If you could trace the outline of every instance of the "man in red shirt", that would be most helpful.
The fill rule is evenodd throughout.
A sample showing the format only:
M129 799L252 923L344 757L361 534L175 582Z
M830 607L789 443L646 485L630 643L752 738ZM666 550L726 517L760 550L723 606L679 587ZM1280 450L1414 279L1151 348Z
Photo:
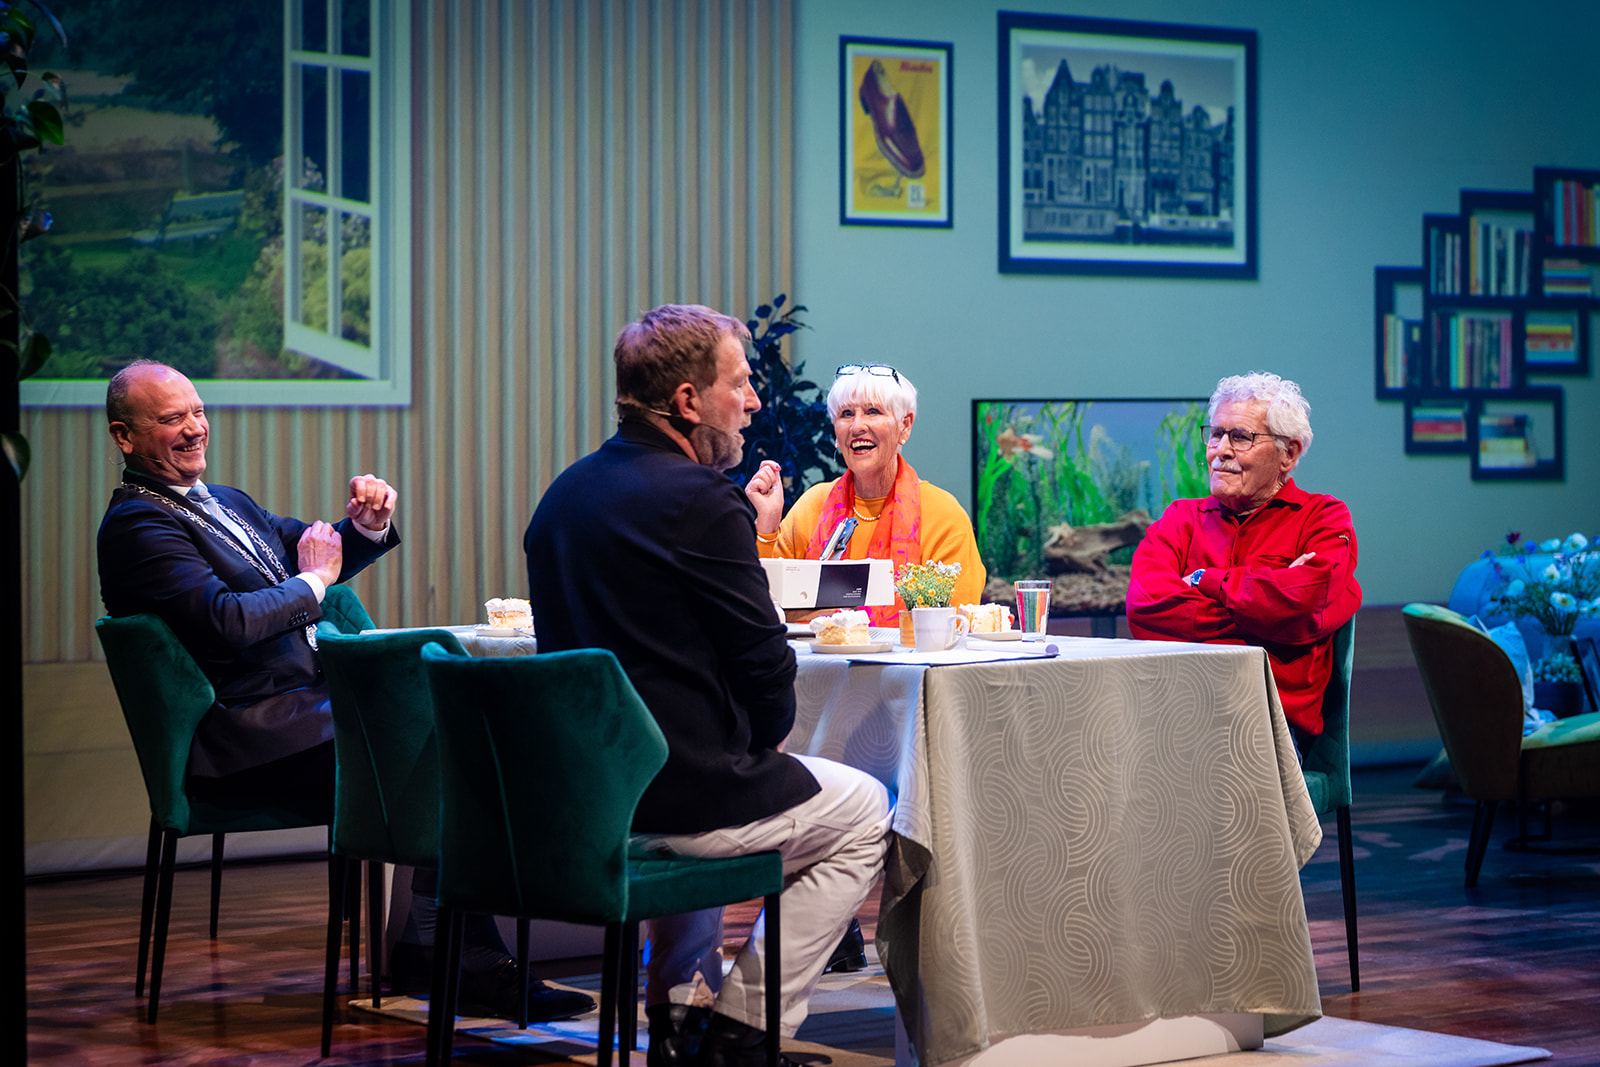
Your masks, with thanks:
M1332 636L1360 607L1361 591L1355 577L1357 545L1347 505L1333 497L1302 491L1289 476L1312 441L1308 405L1296 384L1273 374L1256 373L1222 379L1209 402L1206 438L1211 497L1173 502L1147 531L1135 552L1126 605L1131 632L1138 638L1253 645L1265 648L1297 749L1323 730L1320 702L1332 671Z

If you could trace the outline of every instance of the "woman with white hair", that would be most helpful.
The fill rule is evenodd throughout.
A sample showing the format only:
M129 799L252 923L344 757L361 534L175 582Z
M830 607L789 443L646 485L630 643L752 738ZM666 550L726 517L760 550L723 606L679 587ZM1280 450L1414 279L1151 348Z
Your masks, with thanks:
M1302 491L1289 476L1312 441L1308 404L1295 383L1266 372L1222 378L1211 398L1205 437L1211 497L1173 502L1147 531L1135 552L1126 606L1131 631L1138 638L1253 645L1266 648L1285 714L1298 747L1322 732L1321 698L1333 671L1332 638L1361 605L1361 589L1355 578L1357 547L1348 506L1334 497Z
M840 366L826 403L847 471L841 478L809 487L784 517L781 475L777 463L765 461L746 485L746 494L755 506L759 555L764 557L816 559L832 544L831 559L883 558L892 560L896 573L907 564L932 561L961 564L952 603L979 603L987 576L967 513L950 493L920 479L901 452L915 422L917 394L909 379L885 364ZM901 604L867 608L873 626L902 626L902 635L909 644L910 613L900 620Z

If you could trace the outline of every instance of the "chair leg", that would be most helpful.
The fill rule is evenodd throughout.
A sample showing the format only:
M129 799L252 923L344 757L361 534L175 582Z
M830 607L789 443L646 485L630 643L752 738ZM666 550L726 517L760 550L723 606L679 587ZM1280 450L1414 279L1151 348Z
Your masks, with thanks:
M209 934L211 940L216 940L218 933L218 922L220 903L220 892L225 835L221 833L212 834L212 849L210 899Z
M329 854L329 898L326 936L325 969L322 1010L321 1055L325 1058L330 1055L340 951L342 947L348 866L350 862L360 865L358 861L348 861L341 854Z
M765 970L766 1034L768 1067L779 1067L781 1039L781 992L782 980L781 957L780 892L765 895L764 909L766 966Z
M1353 860L1353 843L1349 807L1345 805L1336 808L1339 856L1343 905L1347 938L1347 953L1351 978L1352 992L1359 991L1359 970L1357 940L1357 917Z
M152 816L148 839L142 894L138 955L135 989L136 998L144 995L146 971L149 961L150 940L154 913L161 843L161 829L156 819Z
M428 1067L439 1067L452 1059L454 1025L460 985L460 966L465 914L441 904L438 909L435 928L434 969L430 994L428 1033L426 1060Z
M384 947L386 935L385 864L377 861L367 861L368 926L368 956L369 978L374 1008L381 1008L382 993L381 980Z
M147 1013L147 1022L152 1024L156 1022L166 943L169 928L176 847L179 835L173 830L164 830L163 835L154 922L151 969Z
M517 920L517 961L521 990L518 1019L518 1028L524 1030L528 1028L528 998L530 983L528 960L529 956L530 923L528 919L523 918Z
M349 923L349 985L351 994L359 993L359 967L361 939L361 871L362 861L353 859L348 861L345 887L342 894L344 911Z
M615 1026L618 1020L618 974L621 968L621 958L623 947L622 923L607 923L605 927L600 998L600 1016L597 1040L597 1067L611 1067Z
M618 1043L622 1067L627 1067L631 1054L637 1047L637 1029L638 973L640 953L639 942L639 923L623 923L621 930L621 947L618 957L617 990Z
M1493 800L1480 800L1477 805L1466 860L1466 874L1465 887L1470 889L1476 886L1479 872L1485 853L1492 828L1495 813L1498 802Z

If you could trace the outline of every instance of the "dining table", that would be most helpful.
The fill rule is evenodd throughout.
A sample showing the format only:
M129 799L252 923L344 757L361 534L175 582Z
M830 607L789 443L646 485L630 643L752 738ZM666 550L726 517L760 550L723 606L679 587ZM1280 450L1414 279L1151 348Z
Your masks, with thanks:
M798 643L797 717L787 750L836 759L873 773L895 794L894 829L875 941L917 1063L955 1062L1016 1035L1099 1032L1160 1019L1258 1014L1267 1037L1320 1017L1320 1000L1298 873L1322 837L1263 649L1243 646L1051 636L1042 641L1005 644L974 640L950 652L823 655Z
M919 652L897 645L893 629L874 633L874 651L838 654L797 639L796 720L785 750L842 761L878 777L896 800L875 942L915 1064L957 1063L1017 1035L1118 1033L1160 1019L1258 1017L1267 1037L1319 1018L1322 1010L1298 873L1322 839L1265 653L1256 647L1049 635L1036 641L968 640L945 652ZM495 635L478 626L448 627L473 655L528 655L538 648L533 634Z

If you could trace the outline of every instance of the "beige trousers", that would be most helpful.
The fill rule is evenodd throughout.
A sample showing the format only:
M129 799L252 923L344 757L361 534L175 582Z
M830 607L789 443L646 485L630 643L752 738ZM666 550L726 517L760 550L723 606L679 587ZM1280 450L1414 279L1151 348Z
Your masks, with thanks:
M803 803L760 821L693 835L640 835L635 839L651 847L691 856L733 856L774 849L783 855L786 883L781 899L782 1033L791 1037L806 1017L809 999L827 961L884 865L892 807L887 791L874 777L846 765L815 757L795 756L818 781L822 791ZM753 1027L765 1030L764 983L765 915L760 916L724 983L721 969L722 913L721 907L651 920L646 1002L652 1005L683 998L671 991L695 985L698 976L715 996L714 1011Z

